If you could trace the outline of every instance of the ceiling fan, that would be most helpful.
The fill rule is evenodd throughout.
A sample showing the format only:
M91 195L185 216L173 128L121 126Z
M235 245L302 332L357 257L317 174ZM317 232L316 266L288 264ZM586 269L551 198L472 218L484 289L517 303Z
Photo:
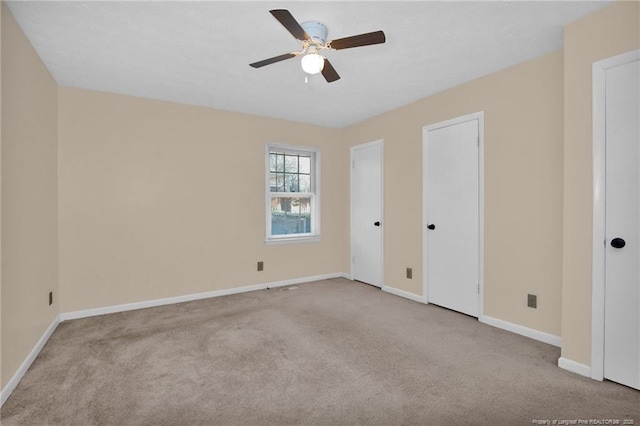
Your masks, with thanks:
M254 68L258 68L302 55L301 65L304 71L310 74L316 74L321 72L327 82L333 82L341 78L329 61L318 52L325 49L339 50L384 43L386 39L383 31L378 31L327 41L327 29L325 25L319 22L311 21L299 24L287 9L276 9L269 12L301 43L302 50L285 54L249 64Z

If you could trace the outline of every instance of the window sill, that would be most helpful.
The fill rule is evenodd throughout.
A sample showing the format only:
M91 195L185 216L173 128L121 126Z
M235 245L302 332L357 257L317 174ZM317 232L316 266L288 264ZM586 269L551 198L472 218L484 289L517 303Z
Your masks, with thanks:
M267 239L265 242L266 245L279 245L283 244L304 243L315 243L321 241L321 235L314 235L312 236L288 237Z

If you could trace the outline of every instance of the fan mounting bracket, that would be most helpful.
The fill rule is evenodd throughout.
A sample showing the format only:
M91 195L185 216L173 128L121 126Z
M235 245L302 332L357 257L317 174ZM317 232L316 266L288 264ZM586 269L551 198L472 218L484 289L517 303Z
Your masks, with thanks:
M299 24L305 31L311 39L309 44L314 45L318 48L324 47L326 42L327 36L327 27L323 24L319 22L315 21L309 21Z

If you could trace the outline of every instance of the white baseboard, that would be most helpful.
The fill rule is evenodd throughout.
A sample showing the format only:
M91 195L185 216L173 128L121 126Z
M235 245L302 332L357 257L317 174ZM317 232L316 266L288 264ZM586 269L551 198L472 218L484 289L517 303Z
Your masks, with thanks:
M586 377L591 378L591 367L563 357L558 358L558 367L569 371Z
M414 301L421 303L424 303L423 297L419 295L409 292L392 287L384 285L380 288L384 291L388 293L408 299Z
M292 285L305 283L310 282L323 280L335 278L345 277L345 274L341 273L333 273L331 274L326 274L301 278L292 279L274 282L269 283L265 284L265 288L273 288Z
M45 332L40 338L36 344L29 353L26 358L3 389L2 389L0 397L0 407L5 403L24 375L38 355L60 322L60 317L56 316Z
M561 337L537 330L513 323L484 315L483 315L478 318L480 322L499 328L549 344L557 347L561 347Z
M71 320L127 311L160 306L191 301L240 293L258 290L262 290L267 288L267 284L259 284L255 285L213 291L172 297L124 304L63 313L60 314L61 321Z
M104 307L63 313L60 314L60 321L64 321L133 310L160 306L191 301L223 296L247 292L297 284L334 278L343 276L342 272L313 276L253 285L212 291L165 298Z

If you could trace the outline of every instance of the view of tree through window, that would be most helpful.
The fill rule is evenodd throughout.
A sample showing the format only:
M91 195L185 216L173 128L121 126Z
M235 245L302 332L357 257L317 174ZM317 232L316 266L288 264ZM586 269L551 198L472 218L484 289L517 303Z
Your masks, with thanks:
M306 153L292 152L285 150L272 149L269 153L269 184L271 195L271 235L281 235L312 234L312 217L314 193L312 178L314 156L313 152Z

